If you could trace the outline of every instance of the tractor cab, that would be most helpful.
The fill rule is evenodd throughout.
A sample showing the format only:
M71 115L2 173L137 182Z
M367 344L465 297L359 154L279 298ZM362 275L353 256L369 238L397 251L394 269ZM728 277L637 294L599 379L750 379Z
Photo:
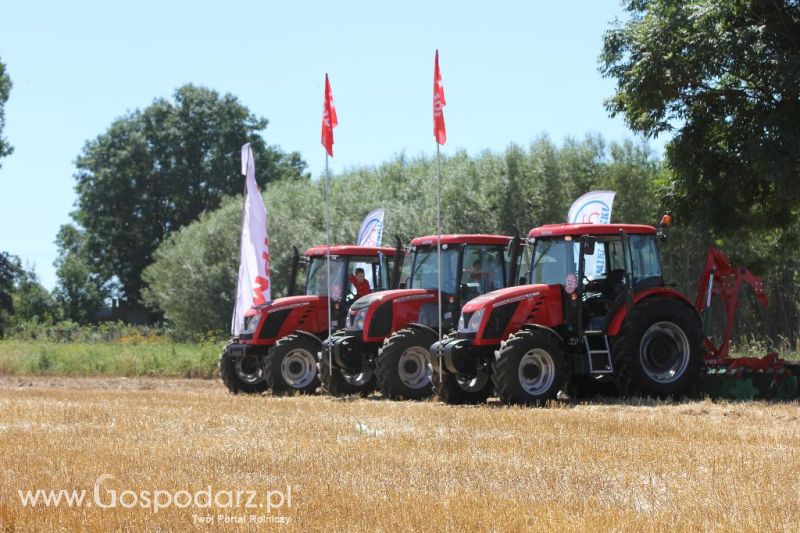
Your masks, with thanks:
M463 304L478 296L510 285L517 276L519 259L519 250L512 245L517 243L511 237L496 235L443 235L440 240L442 273L441 280L443 328L453 328ZM401 287L409 289L422 289L432 294L438 289L437 236L418 237L411 241L412 262L402 277ZM419 322L430 327L438 327L438 320L435 313L431 314L429 310L420 316Z
M326 257L327 246L317 246L307 251L307 275L305 287L305 295L329 296L335 313L332 314L332 327L336 328L344 324L344 319L350 306L359 296L391 288L390 279L396 250L389 248L378 248L344 245L330 246L330 272L328 272ZM365 294L358 295L359 285L366 288ZM329 276L330 284L326 283Z
M609 325L609 317L627 301L632 293L648 288L664 286L655 228L643 225L621 224L557 224L531 229L528 241L532 243L530 272L526 281L531 284L559 285L564 302L565 329L580 337L584 331L605 331Z

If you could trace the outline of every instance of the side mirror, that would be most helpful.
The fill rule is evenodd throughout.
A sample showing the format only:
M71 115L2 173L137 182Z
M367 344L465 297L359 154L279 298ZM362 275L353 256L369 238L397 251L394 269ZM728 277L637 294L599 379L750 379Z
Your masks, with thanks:
M406 282L400 282L398 288L401 289L405 289L406 287Z
M527 283L527 277L525 276L521 276L518 280L518 285L526 285Z
M585 255L594 255L595 252L596 238L592 236L584 236L581 238L582 244L582 253Z

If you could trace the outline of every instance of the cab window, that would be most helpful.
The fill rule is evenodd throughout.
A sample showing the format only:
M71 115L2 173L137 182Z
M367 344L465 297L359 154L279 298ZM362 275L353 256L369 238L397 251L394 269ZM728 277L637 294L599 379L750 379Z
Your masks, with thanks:
M630 239L631 257L634 281L637 282L650 278L662 277L661 267L655 235L631 235Z

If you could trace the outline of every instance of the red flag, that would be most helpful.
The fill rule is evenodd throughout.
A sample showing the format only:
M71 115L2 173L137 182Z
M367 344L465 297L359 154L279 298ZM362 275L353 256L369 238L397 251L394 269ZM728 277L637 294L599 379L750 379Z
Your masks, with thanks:
M333 128L338 125L338 120L331 91L328 75L326 73L325 78L325 87L321 139L321 143L325 148L329 156L333 157L333 145L334 143Z
M446 104L439 64L438 50L436 50L434 75L433 98L434 135L438 144L444 145L446 141L446 130L443 112L443 108Z

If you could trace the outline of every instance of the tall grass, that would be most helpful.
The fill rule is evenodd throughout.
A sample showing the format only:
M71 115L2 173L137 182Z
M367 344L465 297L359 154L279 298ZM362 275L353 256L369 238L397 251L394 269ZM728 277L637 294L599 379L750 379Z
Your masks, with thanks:
M6 340L0 341L0 375L128 376L146 376L198 378L211 378L217 375L216 367L222 343L216 342L192 343L174 343L162 338L142 339L138 337L128 338L123 337L115 341L61 343L50 341L32 341Z

